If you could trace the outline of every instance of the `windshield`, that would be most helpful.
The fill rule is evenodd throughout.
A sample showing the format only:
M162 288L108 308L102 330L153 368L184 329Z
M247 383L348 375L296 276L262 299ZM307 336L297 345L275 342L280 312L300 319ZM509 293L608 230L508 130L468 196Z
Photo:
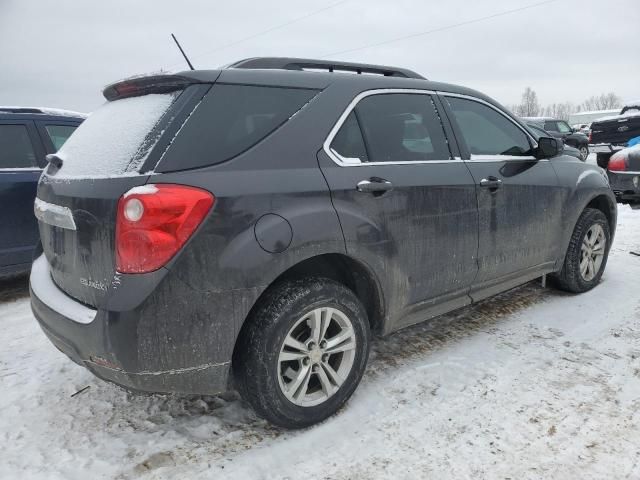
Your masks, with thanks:
M572 133L572 129L566 123L562 122L557 122L558 130L561 133Z

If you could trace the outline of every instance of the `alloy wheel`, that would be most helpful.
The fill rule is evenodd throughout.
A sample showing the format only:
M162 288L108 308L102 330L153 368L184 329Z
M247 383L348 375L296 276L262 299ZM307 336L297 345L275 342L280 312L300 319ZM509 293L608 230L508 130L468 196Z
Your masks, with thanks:
M606 237L603 229L600 224L593 224L589 229L583 238L581 247L580 266L580 274L585 281L589 281L593 280L600 270L604 257L606 246Z
M312 310L296 321L285 337L278 358L278 378L280 389L287 399L298 406L308 407L320 404L335 394L347 378L353 366L356 348L356 335L350 319L341 311L332 307L320 307Z

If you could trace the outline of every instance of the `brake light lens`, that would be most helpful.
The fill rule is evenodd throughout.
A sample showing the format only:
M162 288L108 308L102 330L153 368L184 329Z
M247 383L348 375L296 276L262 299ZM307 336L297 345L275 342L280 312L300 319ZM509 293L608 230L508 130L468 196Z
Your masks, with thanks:
M592 143L592 132L593 131L589 130L588 139L588 143Z
M116 270L121 273L146 273L154 271L165 265L184 245L204 219L215 203L215 198L210 192L193 187L169 184L156 184L132 188L119 199L116 224Z
M627 162L626 155L620 153L616 153L612 155L607 166L608 170L613 171L627 171Z

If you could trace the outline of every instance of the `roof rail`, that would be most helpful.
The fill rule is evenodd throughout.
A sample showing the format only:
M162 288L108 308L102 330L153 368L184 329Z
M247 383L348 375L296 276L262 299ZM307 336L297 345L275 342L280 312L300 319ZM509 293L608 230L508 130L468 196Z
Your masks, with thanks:
M31 114L35 113L38 114L42 114L43 112L42 110L38 108L22 107L4 107L0 106L0 110L1 112L10 113L24 113Z
M346 62L298 58L275 57L256 57L237 61L226 68L259 69L274 69L299 70L312 69L343 72L351 72L359 74L363 73L406 78L425 79L422 75L407 69L378 65Z

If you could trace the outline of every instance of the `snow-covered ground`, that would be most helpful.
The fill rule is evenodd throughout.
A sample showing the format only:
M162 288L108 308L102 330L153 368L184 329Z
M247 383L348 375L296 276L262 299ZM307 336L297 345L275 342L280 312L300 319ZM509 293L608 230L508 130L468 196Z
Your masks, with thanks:
M0 295L0 416L0 479L186 478L350 478L501 478L533 479L640 478L640 258L628 252L640 250L640 212L620 206L618 231L603 282L594 291L574 297L533 283L457 313L377 341L365 379L345 409L319 426L296 432L279 431L260 420L237 398L182 398L133 395L97 379L59 353L44 337L31 314L24 289ZM92 387L71 398L72 394L86 386Z

